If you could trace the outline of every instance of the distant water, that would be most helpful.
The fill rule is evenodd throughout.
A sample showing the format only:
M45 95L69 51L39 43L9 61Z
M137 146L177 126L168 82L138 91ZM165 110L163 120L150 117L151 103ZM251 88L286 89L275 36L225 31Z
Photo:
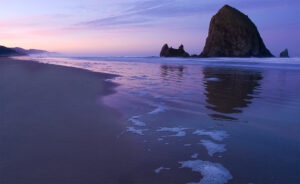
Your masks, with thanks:
M185 177L190 177L191 182L205 184L218 183L276 183L293 184L300 183L300 62L300 58L283 59L279 58L223 58L201 59L164 58L150 57L146 58L114 57L79 57L75 58L26 58L36 60L40 62L82 68L97 72L110 73L120 75L111 81L121 84L116 88L116 93L102 99L104 103L122 112L122 119L127 128L117 136L118 140L126 136L134 137L136 144L144 148L146 157L144 164L134 172L132 177L146 178L151 170L158 180L166 176L175 179Z

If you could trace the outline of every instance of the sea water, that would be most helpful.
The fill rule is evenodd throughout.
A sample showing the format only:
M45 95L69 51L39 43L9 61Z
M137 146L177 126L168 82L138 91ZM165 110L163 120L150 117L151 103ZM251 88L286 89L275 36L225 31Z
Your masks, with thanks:
M27 58L39 62L81 68L97 72L111 73L119 76L109 80L119 84L114 94L99 100L107 105L120 111L125 130L115 137L117 141L129 136L135 140L136 144L144 148L145 161L140 168L133 172L132 177L143 178L137 181L146 181L150 173L157 175L155 179L157 183L165 176L170 178L174 181L186 181L203 184L214 183L281 183L292 184L300 183L300 62L300 58L212 58L208 59L200 58L193 58L123 57L68 57L64 58Z

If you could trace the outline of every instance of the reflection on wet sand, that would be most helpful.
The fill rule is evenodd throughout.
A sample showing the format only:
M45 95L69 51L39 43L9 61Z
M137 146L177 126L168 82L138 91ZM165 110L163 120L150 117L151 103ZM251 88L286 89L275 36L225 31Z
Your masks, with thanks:
M161 71L161 76L163 80L170 80L170 77L173 81L174 79L178 82L181 82L182 80L185 68L184 66L180 65L161 65L160 69Z
M254 70L248 70L223 68L209 67L204 67L203 71L204 77L204 82L206 93L206 101L209 105L205 107L218 113L208 114L215 119L232 120L237 120L236 118L223 114L242 113L242 108L246 107L253 102L250 101L255 97L253 96L259 92L260 83L259 82L262 78L261 72Z

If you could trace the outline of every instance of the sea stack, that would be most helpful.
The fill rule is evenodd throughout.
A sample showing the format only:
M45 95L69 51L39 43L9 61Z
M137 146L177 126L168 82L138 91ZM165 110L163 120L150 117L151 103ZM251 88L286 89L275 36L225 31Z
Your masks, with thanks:
M180 45L178 49L175 49L171 47L169 48L168 44L164 44L162 48L160 53L160 57L189 57L190 55L184 50L184 46L182 45Z
M283 58L289 58L289 56L288 49L286 49L280 53L280 57Z
M249 18L249 17L238 10L228 5L225 5L212 18L210 22L209 32L203 52L199 55L202 57L274 57L266 47L259 33L257 28L253 22Z

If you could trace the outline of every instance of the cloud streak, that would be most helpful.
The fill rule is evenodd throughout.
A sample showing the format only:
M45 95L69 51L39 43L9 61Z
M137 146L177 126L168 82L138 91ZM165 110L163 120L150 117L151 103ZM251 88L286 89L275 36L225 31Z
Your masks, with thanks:
M114 27L135 26L147 26L163 22L167 20L186 17L186 16L199 15L203 14L204 12L199 10L200 6L200 3L195 2L192 6L185 3L192 0L188 0L184 3L177 0L174 4L174 0L159 1L149 0L148 1L136 2L130 6L127 10L119 13L119 15L106 17L105 18L95 19L90 21L80 22L74 26L84 27L99 28ZM206 6L206 11L208 10Z
M268 8L279 7L283 4L295 4L295 1L291 0L282 0L278 1L270 0L254 0L248 1L250 0L243 1L229 0L222 2L215 0L208 2L201 1L195 0L167 0L163 1L151 0L144 1L133 1L126 5L130 8L124 11L118 12L119 14L114 16L110 16L93 20L81 22L75 25L76 26L84 28L98 28L117 27L119 28L127 26L147 26L161 23L170 21L172 19L182 19L187 17L196 16L200 17L207 14L211 15L213 14L226 3L236 5L241 8L245 8L249 10L253 9L257 10L261 8L266 9L266 4L268 4Z

